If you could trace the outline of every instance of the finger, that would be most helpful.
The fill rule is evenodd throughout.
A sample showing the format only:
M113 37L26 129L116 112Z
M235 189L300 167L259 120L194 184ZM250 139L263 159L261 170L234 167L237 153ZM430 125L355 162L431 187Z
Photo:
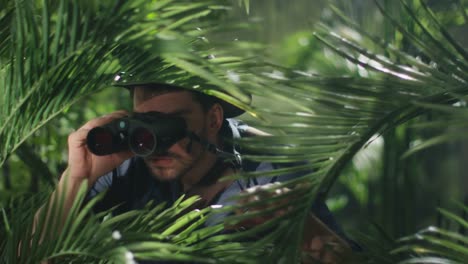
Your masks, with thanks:
M322 250L324 244L320 237L314 237L311 241L309 245L309 246L308 250L313 251L318 251Z
M86 138L89 131L89 129L86 129L82 128L70 134L68 138L68 144L70 149L78 147L83 147L86 143Z
M337 263L337 259L336 254L332 251L327 250L323 250L321 255L320 258L321 263L327 264L336 263Z
M303 252L310 258L314 260L320 260L321 256L321 252L323 249L323 241L319 238L321 237L315 237L308 242L310 243L307 243L303 244Z
M312 239L308 249L304 250L315 259L320 261L320 263L339 263L338 261L341 259L344 249L336 240L333 236L319 236Z

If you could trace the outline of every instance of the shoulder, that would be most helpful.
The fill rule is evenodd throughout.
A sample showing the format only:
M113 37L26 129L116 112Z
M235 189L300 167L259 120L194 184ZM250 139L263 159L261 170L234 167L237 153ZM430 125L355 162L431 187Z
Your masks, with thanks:
M88 194L89 198L91 198L97 195L97 194L106 190L113 185L113 183L116 179L117 178L121 178L126 176L131 166L135 161L133 158L125 161L118 167L102 176L98 178L98 179L91 188Z
M148 190L142 187L149 186L147 176L148 176L145 170L144 162L139 158L132 158L125 161L119 166L112 171L100 177L90 189L88 193L87 199L91 199L101 192L106 192L105 196L100 202L102 208L109 208L123 202L127 202L128 203L140 198L140 196L145 194ZM139 192L136 191L137 188Z

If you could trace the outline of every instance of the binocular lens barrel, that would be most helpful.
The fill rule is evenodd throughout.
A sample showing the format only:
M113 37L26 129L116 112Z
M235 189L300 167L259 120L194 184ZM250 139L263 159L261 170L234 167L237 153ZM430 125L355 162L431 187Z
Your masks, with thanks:
M168 148L187 135L187 127L184 119L180 117L157 112L149 112L145 113L135 113L130 117L120 118L102 126L93 128L88 132L87 139L87 144L90 151L96 155L103 156L127 150L131 151L138 156L145 157L153 154L164 153Z
M109 128L103 127L96 127L89 132L87 136L87 141L88 147L91 151L97 155L106 155L111 154L116 152L116 146L119 145L118 142L116 142L114 134Z
M157 139L152 132L148 129L143 127L139 127L134 130L130 135L129 141L130 145L130 149L137 155L142 156L147 156L154 152L156 148L157 144Z

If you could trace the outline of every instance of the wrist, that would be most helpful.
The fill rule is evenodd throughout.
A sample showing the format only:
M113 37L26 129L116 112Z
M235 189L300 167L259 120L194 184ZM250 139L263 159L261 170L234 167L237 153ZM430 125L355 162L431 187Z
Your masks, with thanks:
M70 190L68 191L74 190L78 190L83 182L87 181L88 179L87 177L81 174L74 173L72 169L68 166L67 168L63 173L60 180L60 184L68 187L66 188Z

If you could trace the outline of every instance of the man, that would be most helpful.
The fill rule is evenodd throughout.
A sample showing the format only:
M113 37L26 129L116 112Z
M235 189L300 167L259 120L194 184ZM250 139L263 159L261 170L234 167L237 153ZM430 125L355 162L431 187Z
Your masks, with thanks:
M62 179L59 184L59 191L66 193L65 211L71 207L79 187L87 179L90 198L107 189L106 195L96 209L103 210L119 205L116 211L118 213L140 208L150 201L157 203L165 202L169 205L183 194L188 196L197 195L202 199L196 206L200 208L215 204L225 205L232 202L229 198L250 187L289 179L295 175L272 178L262 178L246 181L218 181L219 178L242 171L265 171L273 169L277 166L270 163L242 163L236 148L230 144L231 139L250 133L261 133L229 119L238 115L243 111L223 101L199 92L165 84L151 83L128 85L133 95L133 112L138 113L157 112L183 118L189 131L195 135L196 140L192 137L185 137L170 146L164 152L142 157L135 157L131 151L127 150L103 156L97 156L91 153L86 144L87 135L92 128L107 124L112 121L130 115L126 111L118 111L90 121L68 137L69 155L67 172L69 176L68 182ZM324 244L320 237L333 236L335 241L339 241L340 247L347 248L347 243L333 232L342 234L322 200L317 201L311 210L319 217L312 220L319 231L310 233L304 243L306 250L320 251ZM314 256L318 259L334 262L334 257L323 253ZM207 224L223 220L218 218L209 220ZM325 222L329 227L322 226L321 222Z
M152 186L143 190L139 190L137 194L128 196L131 190L119 190L118 194L113 187L100 205L109 208L120 202L124 202L125 210L139 208L151 200L158 202L173 202L181 194L198 195L203 199L199 206L204 207L212 203L215 197L229 186L232 182L227 181L217 182L218 178L236 172L239 168L235 162L227 162L217 155L224 144L220 132L230 128L223 116L231 116L235 114L234 110L225 114L224 109L218 101L213 98L197 92L188 91L181 88L164 85L147 85L131 87L133 95L134 109L135 113L158 112L184 118L188 130L201 140L197 141L190 137L186 137L172 145L163 153L158 153L142 158L125 159L131 157L131 153L117 154L112 161L121 164L118 168L100 178L105 172L99 175L93 174L90 181L91 190L90 197L103 190L116 185L116 181L126 181L125 186L138 184L143 187ZM105 124L114 118L122 117L123 112L117 112L107 117L93 121L70 136L70 143L77 142L77 145L84 144L85 136L92 126ZM216 147L218 152L211 150L210 146ZM104 156L107 160L114 155ZM133 177L128 176L135 173ZM211 177L209 182L207 176Z

